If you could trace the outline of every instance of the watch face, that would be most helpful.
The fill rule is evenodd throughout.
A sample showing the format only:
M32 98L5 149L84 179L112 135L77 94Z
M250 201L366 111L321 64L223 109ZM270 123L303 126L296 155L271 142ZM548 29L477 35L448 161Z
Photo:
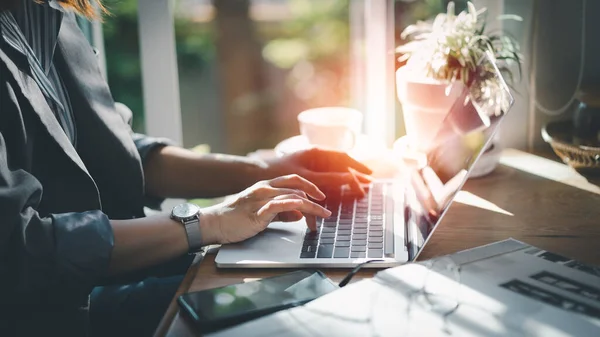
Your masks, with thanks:
M178 218L187 218L191 217L195 215L199 212L199 207L193 204L185 203L175 206L172 211L173 216L177 217Z

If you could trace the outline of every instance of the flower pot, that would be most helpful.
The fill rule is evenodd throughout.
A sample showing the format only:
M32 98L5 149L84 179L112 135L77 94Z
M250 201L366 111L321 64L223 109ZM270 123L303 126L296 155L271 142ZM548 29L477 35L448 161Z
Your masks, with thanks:
M416 150L421 150L426 148L429 143L436 134L441 124L452 105L459 98L463 92L464 85L460 82L456 82L449 86L447 83L425 77L420 74L413 72L405 66L396 71L397 83L397 94L402 107L406 131L408 138L409 146Z
M425 151L438 132L452 105L459 99L463 100L466 93L463 82L455 82L450 86L446 83L414 74L403 66L396 72L397 80L397 94L402 106L407 136L407 146L416 151ZM474 167L470 175L471 178L487 175L497 166L502 148L496 133L496 135ZM471 122L462 121L456 125L469 126L468 130L462 130L467 133L472 126L474 131L482 122L476 114L470 116L456 116L462 118L468 118ZM489 130L484 131L485 138L489 138ZM460 131L458 127L454 130Z

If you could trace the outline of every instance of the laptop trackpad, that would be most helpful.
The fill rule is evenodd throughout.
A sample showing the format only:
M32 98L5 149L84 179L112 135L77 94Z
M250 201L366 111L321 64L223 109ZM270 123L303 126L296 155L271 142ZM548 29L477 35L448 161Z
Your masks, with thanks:
M303 240L307 227L304 219L300 221L291 223L275 222L269 225L268 228L256 236L240 243L225 245L222 246L217 257L218 263L225 263L223 264L251 262L251 260L276 263L281 262L289 262L290 258L297 259L299 255Z

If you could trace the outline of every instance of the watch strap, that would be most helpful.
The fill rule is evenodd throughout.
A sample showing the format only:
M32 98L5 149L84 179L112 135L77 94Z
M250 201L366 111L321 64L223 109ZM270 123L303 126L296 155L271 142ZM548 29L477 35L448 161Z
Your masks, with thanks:
M196 215L194 218L184 222L183 223L188 241L189 253L195 253L199 251L202 247L202 237L200 227L199 215Z

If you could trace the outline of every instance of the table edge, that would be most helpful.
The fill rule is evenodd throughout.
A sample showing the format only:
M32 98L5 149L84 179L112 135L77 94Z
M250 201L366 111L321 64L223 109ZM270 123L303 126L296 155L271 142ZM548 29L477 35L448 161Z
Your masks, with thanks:
M196 255L192 263L188 269L174 296L176 298L188 291L193 282L201 264L205 257L207 252L203 251ZM178 312L177 301L172 300L169 305L165 313L162 317L154 333L153 337L161 337L166 336L172 324L175 317Z

